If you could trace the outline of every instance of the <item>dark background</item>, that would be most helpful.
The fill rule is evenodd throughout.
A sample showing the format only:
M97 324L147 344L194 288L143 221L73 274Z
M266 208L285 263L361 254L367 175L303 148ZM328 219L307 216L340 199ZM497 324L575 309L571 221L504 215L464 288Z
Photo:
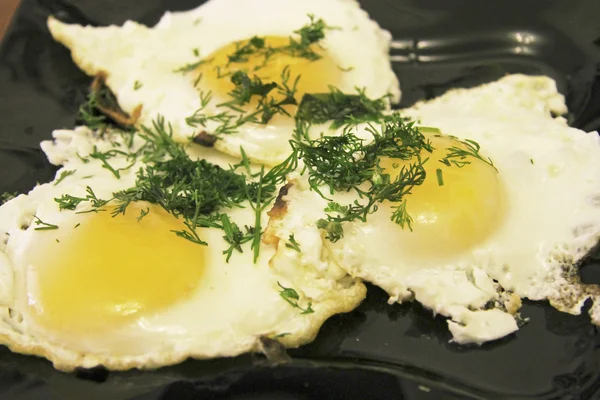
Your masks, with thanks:
M532 320L514 335L480 347L452 345L445 321L416 304L387 306L385 293L370 286L367 300L354 312L329 319L314 343L289 352L295 361L285 366L269 366L261 356L249 355L229 360L189 361L177 366L144 372L109 373L101 369L70 374L56 372L46 360L13 354L0 346L0 399L129 399L134 400L245 399L590 399L600 399L600 334L586 315L574 316L560 313L543 303L526 302L521 313ZM360 3L395 39L392 55L394 69L400 77L404 107L418 100L434 97L453 87L468 87L499 78L509 72L549 75L558 81L559 88L567 97L570 124L586 130L600 129L600 40L600 1L528 0L365 0ZM198 4L195 0L118 0L92 1L24 0L0 47L0 191L27 191L37 182L50 181L54 172L39 149L39 141L50 138L52 129L73 126L77 108L84 98L90 80L74 66L66 49L53 42L44 25L49 12L66 21L102 25L133 19L153 25L165 10L186 10ZM582 266L583 280L589 283L600 283L597 251Z

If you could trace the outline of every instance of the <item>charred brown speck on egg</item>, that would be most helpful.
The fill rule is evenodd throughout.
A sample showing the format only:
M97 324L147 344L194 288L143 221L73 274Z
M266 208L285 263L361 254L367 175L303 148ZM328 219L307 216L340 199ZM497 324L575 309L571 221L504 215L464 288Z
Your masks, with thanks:
M262 242L269 245L275 245L279 242L279 238L271 232L274 230L270 229L276 221L282 219L286 215L288 206L286 201L282 199L288 194L289 190L293 185L293 182L289 182L281 187L279 191L278 195L272 208L266 213L270 218L267 228L262 238Z

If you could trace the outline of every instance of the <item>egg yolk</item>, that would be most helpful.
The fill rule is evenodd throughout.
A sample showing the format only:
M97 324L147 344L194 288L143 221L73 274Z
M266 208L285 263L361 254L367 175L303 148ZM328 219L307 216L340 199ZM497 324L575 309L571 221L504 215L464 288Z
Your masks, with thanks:
M467 250L486 239L499 225L505 211L505 199L504 190L496 170L493 166L478 158L473 156L447 158L450 153L457 149L469 151L468 147L462 142L452 137L438 134L425 134L434 149L432 153L423 149L420 155L422 159L429 158L423 165L427 176L422 184L413 188L410 194L405 196L407 212L413 220L412 225L412 233L406 226L401 234L401 240L411 254L419 257L428 256L447 256ZM416 162L416 158L409 160L400 160L382 157L380 164L393 180L397 177L402 167ZM467 162L461 166L455 165L452 161ZM450 166L439 161L445 159L450 162ZM486 156L480 153L481 157L486 160ZM395 206L388 203L387 207Z
M238 50L245 46L249 46L252 39L232 43L221 48L206 58L206 62L200 66L199 71L203 88L208 87L215 98L229 99L229 93L236 88L231 79L232 74L238 71L245 72L251 80L256 76L260 78L263 84L274 82L283 87L284 81L282 74L286 68L289 73L287 84L291 89L299 76L295 98L299 103L304 93L329 93L329 86L339 86L342 72L337 63L329 53L325 51L316 43L309 48L321 57L313 60L294 55L286 51L278 51L266 58L264 51L253 49L250 54L242 55L240 60L235 62L230 61L230 57ZM281 48L290 44L290 37L268 36L264 38L264 48ZM274 87L267 95L278 101L284 100L285 96ZM247 111L255 110L258 102L258 96L253 96L252 101L245 107ZM287 105L283 108L291 115L295 115L295 105ZM274 119L281 118L277 114Z
M186 229L183 223L160 207L145 203L133 203L127 209L126 214L112 217L110 211L87 214L87 218L77 227L59 227L69 231L69 236L61 237L58 241L49 235L39 235L47 242L40 245L39 257L33 256L32 269L36 271L34 289L30 285L29 304L38 322L46 327L74 334L88 335L99 333L161 310L189 296L197 287L202 274L205 248L179 237L170 231ZM142 210L148 210L147 214L138 221Z

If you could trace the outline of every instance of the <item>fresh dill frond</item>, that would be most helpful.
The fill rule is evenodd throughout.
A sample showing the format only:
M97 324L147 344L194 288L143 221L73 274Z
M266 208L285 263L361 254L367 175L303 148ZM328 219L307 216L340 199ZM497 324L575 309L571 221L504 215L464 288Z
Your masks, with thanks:
M288 238L288 243L286 243L286 247L294 250L298 252L301 252L301 249L298 243L295 239L294 234L290 234Z
M315 52L312 46L322 40L325 36L325 30L334 28L328 26L322 19L315 19L315 15L309 14L310 23L306 25L294 32L299 36L299 41L290 36L290 43L283 51L293 56L305 58L314 61L322 58L319 54Z
M280 184L285 181L286 175L297 167L297 158L294 153L285 161L267 172L264 168L259 173L251 174L249 159L245 156L239 164L228 169L224 169L205 160L192 160L186 153L183 145L173 140L171 127L165 123L164 118L158 118L151 128L143 127L140 134L147 142L136 154L147 163L137 173L136 182L133 187L114 193L112 201L115 205L113 216L124 214L131 203L139 201L146 201L160 206L173 215L185 221L187 229L174 232L179 236L198 244L205 243L194 234L197 227L214 227L224 230L224 238L231 247L225 251L228 261L234 251L241 251L241 244L251 242L255 260L258 256L260 244L262 213L274 198ZM248 201L256 216L254 227L245 227L245 231L218 210L225 208L244 207Z
M421 151L432 152L433 148L430 143L419 131L412 122L408 122L398 114L394 113L381 119L378 130L372 125L369 130L373 136L373 142L366 144L352 133L352 126L347 127L341 136L322 137L315 140L293 141L292 146L306 165L308 172L308 180L312 190L327 198L321 191L323 186L329 188L330 195L336 192L356 191L360 199L349 205L342 205L331 201L325 210L328 216L317 222L318 227L326 230L328 239L335 241L343 237L343 223L358 220L365 222L368 215L374 212L383 201L396 204L390 220L400 225L410 227L410 219L402 202L413 187L422 184L426 176L423 164L429 160L421 157ZM379 165L382 157L403 160L414 160L407 165L402 167L394 178Z
M89 155L91 158L100 160L102 163L102 167L108 170L118 179L120 179L120 171L126 170L130 168L135 164L135 160L128 165L122 168L115 168L107 161L116 156L121 155L125 156L129 158L132 156L127 153L120 150L114 149L104 152L99 152L96 146L94 146L93 150Z
M413 219L408 213L406 208L407 204L407 200L403 200L397 205L393 206L392 221L399 225L403 230L406 226L411 232L413 231L412 226Z
M254 228L246 226L244 233L235 222L232 222L227 214L221 214L220 218L221 220L221 227L225 234L222 238L231 246L222 252L226 255L226 262L229 262L234 250L242 253L241 245L254 239L254 235L255 231Z
M288 44L274 47L270 46L264 37L253 36L250 40L237 42L235 51L228 56L227 68L233 63L244 63L249 61L249 56L256 56L265 58L263 64L258 69L267 64L272 56L279 53L285 54L294 57L305 58L314 62L322 57L314 50L313 45L315 45L325 37L325 31L334 28L330 27L321 19L315 19L315 16L309 14L310 22L294 32L297 37L290 37ZM222 74L218 71L219 78L229 74Z
M140 89L142 87L142 83L138 80L137 79L134 83L133 89L136 91Z
M358 94L354 95L345 94L335 87L330 86L330 93L316 93L304 94L297 111L295 119L314 124L319 124L332 121L332 128L337 128L341 126L346 122L354 121L353 123L380 120L383 116L382 112L386 107L386 100L387 96L377 99L370 99L365 95L364 90L358 90Z
M498 172L491 159L489 158L483 158L480 153L480 145L472 140L466 139L460 142L467 148L463 149L456 146L448 147L448 152L444 158L439 161L445 165L448 166L454 165L460 168L471 163L467 158L472 157L480 160L489 165Z
M187 229L185 230L172 230L171 232L175 233L177 236L199 245L207 245L207 242L201 240L194 226L188 221L183 221Z
M138 217L136 218L139 223L144 217L146 217L148 215L150 210L149 207L145 207L147 208L145 209L140 210L140 213Z
M42 221L39 217L35 216L34 217L34 223L39 226L33 229L37 231L51 230L55 230L59 228L57 225L52 224Z
M63 170L59 176L59 178L55 181L53 185L55 186L59 184L61 182L67 177L74 174L77 171L73 170Z
M254 36L245 43L242 41L236 43L236 50L232 54L228 55L228 65L232 63L242 63L248 61L248 56L258 53L265 49L265 39L257 36Z
M178 73L182 73L184 74L192 71L196 69L202 65L205 64L211 60L200 60L195 62L184 65L174 70L173 72Z
M77 197L67 194L63 194L61 197L53 199L59 204L59 210L75 210L78 205L83 202L88 200L85 198Z
M293 307L301 310L301 314L309 314L314 313L311 302L308 303L307 307L304 308L299 305L299 300L300 298L296 290L292 288L287 288L282 285L278 282L277 283L281 290L279 293L282 298L289 304Z
M105 200L98 198L90 186L86 186L86 192L87 194L85 198L73 196L68 194L64 194L60 197L54 199L57 204L58 202L59 210L75 210L80 203L85 202L89 202L92 208L91 210L87 211L77 212L80 213L97 212L111 200Z
M217 105L223 107L229 107L237 111L242 111L238 107L247 104L251 100L253 96L263 97L267 96L270 92L278 86L277 83L273 82L263 83L261 79L257 76L250 78L247 73L240 71L236 71L231 76L231 81L236 87L228 94L233 99L228 102Z

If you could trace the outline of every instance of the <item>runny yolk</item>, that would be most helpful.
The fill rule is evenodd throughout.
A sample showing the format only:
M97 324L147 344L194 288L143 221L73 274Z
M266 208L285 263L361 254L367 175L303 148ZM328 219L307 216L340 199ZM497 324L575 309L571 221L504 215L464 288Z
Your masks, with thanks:
M255 76L261 79L263 84L274 82L283 87L284 80L282 74L286 68L290 75L286 82L292 88L298 76L300 77L297 84L295 99L299 103L304 93L328 93L330 85L338 87L343 73L337 63L331 55L316 44L311 45L311 49L322 58L313 60L293 55L286 51L276 52L266 59L263 51L255 51L251 54L243 55L243 60L236 62L230 62L229 56L233 55L239 48L249 44L250 40L244 40L226 45L205 58L206 62L200 66L197 73L202 74L200 87L209 89L215 98L230 100L229 94L235 87L231 80L231 75L237 71L244 71L251 80ZM291 38L276 36L266 36L264 41L265 47L280 48L289 45ZM280 101L284 99L284 95L275 88L269 92L268 96ZM252 101L245 107L247 112L255 109L258 101L257 96L254 96ZM288 105L284 109L293 116L296 106ZM274 120L279 117L275 115Z
M128 207L126 214L112 217L110 211L88 214L78 227L59 227L65 230L69 229L69 234L58 241L48 235L45 243L41 243L39 256L33 256L32 265L35 283L29 290L29 304L38 322L48 328L79 335L100 334L108 329L116 328L141 316L147 316L159 311L189 296L198 285L203 271L204 247L179 237L170 231L186 229L182 222L159 207L145 203L134 203ZM137 221L141 211L147 209L149 214Z
M495 168L482 160L470 155L463 159L451 157L447 160L469 162L461 167L452 164L448 166L439 161L448 156L451 147L468 150L465 144L449 136L437 134L426 134L434 149L432 153L422 149L421 159L429 158L423 165L426 172L426 177L422 185L414 187L409 195L405 196L407 212L413 220L412 224L413 232L405 227L401 235L403 246L412 254L419 257L428 256L443 256L455 254L469 249L486 239L498 226L504 214L505 208L504 190ZM383 158L380 165L395 179L402 167L416 162L415 158L405 161L395 159Z

